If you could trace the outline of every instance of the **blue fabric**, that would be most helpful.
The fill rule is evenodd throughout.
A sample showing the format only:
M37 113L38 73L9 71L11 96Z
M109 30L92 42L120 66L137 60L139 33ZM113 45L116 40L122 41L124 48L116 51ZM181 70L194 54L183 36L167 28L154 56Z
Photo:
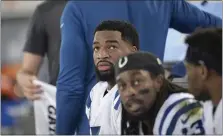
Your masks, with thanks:
M62 37L60 53L60 69L57 84L57 93L56 97L57 111L57 117L56 134L74 134L74 132L82 121L82 114L85 114L85 101L91 89L96 82L96 75L95 77L92 49L93 33L95 28L101 21L111 19L130 21L136 28L139 33L141 46L141 50L150 51L163 59L166 39L169 26L170 27L176 29L181 32L186 33L192 32L196 27L200 26L204 27L220 25L223 23L221 19L204 12L182 0L154 1L145 1L142 0L138 1L105 1L107 2L99 1L69 1L64 10L61 20L61 35Z
M173 67L171 71L171 75L175 78L177 78L184 77L186 74L186 69L183 62L180 62L178 63L174 66Z
M100 130L100 126L96 127L91 127L92 135L98 135Z
M5 100L2 100L1 103L1 123L2 127L10 127L14 125L15 123L15 117L13 117L10 113L11 109L16 108L16 107L21 105L24 101L22 100L23 101L18 100L20 101Z

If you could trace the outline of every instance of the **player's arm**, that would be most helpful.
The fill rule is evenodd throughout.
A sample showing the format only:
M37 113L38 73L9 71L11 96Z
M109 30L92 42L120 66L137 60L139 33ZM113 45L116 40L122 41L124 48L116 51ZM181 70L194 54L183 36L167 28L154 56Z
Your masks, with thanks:
M190 33L192 32L198 27L222 27L222 19L221 19L218 17L207 12L201 10L195 6L189 3L184 0L173 0L168 2L172 2L171 6L171 13L172 13L170 21L170 27L175 29L183 33ZM175 68L172 72L176 74L177 73L178 75L176 76L185 76L185 68L181 66L183 63L180 65L175 66Z
M184 0L172 0L171 9L170 9L172 14L171 18L170 23L171 28L173 28L183 33L190 33L194 31L197 27L222 27L222 19L211 14L207 12L201 10L195 6L189 3Z
M31 80L36 79L36 75L38 74L41 63L47 49L47 38L45 30L45 26L44 26L40 9L41 5L36 8L31 20L29 28L27 35L26 44L25 42L23 57L22 63L22 67L21 68L17 74L17 83L14 89L15 93L19 96L21 96L21 97L25 95L27 98L32 100L38 98L38 97L39 96L34 94L38 92L38 87L32 84Z
M69 1L66 6L64 10L63 14L61 18L61 35L62 37L60 53L60 69L58 78L57 83L57 92L56 96L57 112L56 134L63 134L72 135L77 127L80 117L83 108L85 108L85 100L84 102L85 93L84 80L86 71L87 57L86 59L87 54L86 43L84 40L84 36L83 27L81 21L82 17L80 11L75 6L72 1Z

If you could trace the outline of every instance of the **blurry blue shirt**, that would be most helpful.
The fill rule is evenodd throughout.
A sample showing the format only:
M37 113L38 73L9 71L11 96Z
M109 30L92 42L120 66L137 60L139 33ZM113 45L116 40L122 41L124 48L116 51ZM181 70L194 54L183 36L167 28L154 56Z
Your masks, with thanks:
M57 85L57 94L56 98L57 110L57 115L56 134L74 134L75 129L78 134L89 134L89 126L87 118L85 114L85 101L91 89L96 82L96 78L94 70L93 53L92 46L94 30L99 23L104 20L109 20L113 19L130 21L136 28L139 34L141 50L150 51L163 59L166 39L168 30L168 28L173 28L184 33L191 33L196 27L221 26L223 21L221 19L204 12L182 0L170 0L166 1L105 1L107 2L99 1L69 1L64 10L61 20L61 28L62 38L60 54L60 70Z

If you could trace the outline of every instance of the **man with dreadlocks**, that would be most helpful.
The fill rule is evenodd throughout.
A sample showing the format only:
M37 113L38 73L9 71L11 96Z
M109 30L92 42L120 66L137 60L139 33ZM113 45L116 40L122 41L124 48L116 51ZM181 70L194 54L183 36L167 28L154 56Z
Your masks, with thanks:
M191 94L184 92L188 91L180 87L167 81L164 77L164 69L159 58L158 58L152 54L144 52L137 52L126 56L119 59L115 66L115 72L116 80L118 87L120 98L117 91L114 101L114 108L112 116L116 130L119 134L128 135L136 135L140 134L149 135L155 134L156 135L169 135L176 134L178 135L205 134L203 126L202 114L203 112L201 104L197 102Z

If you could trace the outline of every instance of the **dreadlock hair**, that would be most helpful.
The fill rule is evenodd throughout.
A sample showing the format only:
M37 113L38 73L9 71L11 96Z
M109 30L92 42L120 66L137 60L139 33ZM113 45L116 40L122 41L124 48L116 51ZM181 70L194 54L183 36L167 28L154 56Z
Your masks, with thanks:
M94 34L98 31L117 31L121 33L121 36L123 40L133 45L134 47L135 45L138 50L139 48L139 37L137 31L133 25L129 23L124 21L112 20L108 20L101 22L96 28Z
M159 89L162 90L158 92L156 100L154 104L149 111L150 111L149 115L148 116L150 117L149 122L149 126L142 124L142 129L144 133L144 135L153 135L153 129L156 117L160 109L165 101L171 94L183 92L187 92L187 89L181 87L177 85L172 83L165 79L163 79L163 84L161 88ZM122 109L121 128L121 135L139 135L140 133L140 127L139 129L140 120L131 120L131 118L122 105L123 108ZM151 77L154 78L159 75L157 75L151 74Z

